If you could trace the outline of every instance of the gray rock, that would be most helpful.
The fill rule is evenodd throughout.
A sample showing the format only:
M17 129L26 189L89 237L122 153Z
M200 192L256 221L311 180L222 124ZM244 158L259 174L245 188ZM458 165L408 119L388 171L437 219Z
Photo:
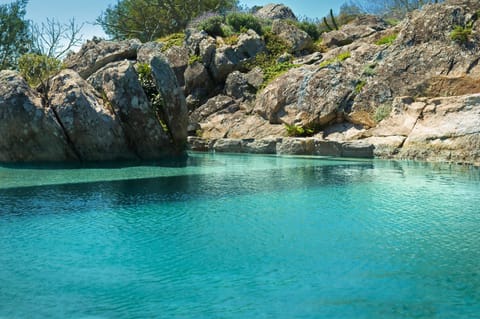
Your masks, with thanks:
M342 144L334 141L314 140L314 148L313 155L324 156L342 157Z
M342 157L359 158L373 158L374 154L374 146L371 144L364 141L354 141L350 142L346 142L341 144L342 151L341 155Z
M190 122L202 122L206 120L211 115L220 111L224 111L230 107L238 107L235 102L232 98L224 95L218 95L208 100L204 105L203 105L194 111L190 116Z
M189 59L188 50L186 47L173 46L165 51L164 54L167 60L174 72L176 76L179 86L185 86L185 81L184 74L187 68Z
M135 155L128 149L124 133L119 120L111 107L102 100L102 98L89 83L84 80L75 72L71 70L64 70L52 79L51 84L50 107L55 114L79 159L85 161L113 160L126 159L134 159Z
M225 94L233 98L242 100L251 99L255 98L255 88L249 85L246 75L238 71L234 71L228 75L225 85Z
M206 93L211 90L215 86L207 70L203 64L199 62L195 62L187 66L184 76L185 78L185 93L188 95L195 91L197 89L205 89Z
M215 152L224 153L241 153L243 152L242 147L242 140L240 139L219 139L214 143L213 148Z
M247 83L253 87L258 90L262 85L264 80L264 75L263 70L259 67L255 67L245 75L246 79L247 79Z
M76 156L69 146L65 136L61 127L53 114L42 107L40 98L15 71L0 71L0 134L2 138L0 140L0 162L61 161L77 160Z
M133 60L137 58L137 52L141 45L141 42L135 39L116 42L117 41L92 40L86 42L77 53L69 55L64 61L64 65L80 74L81 77L85 79L95 72L109 63L126 59L131 59Z
M224 46L216 48L212 61L209 63L205 57L207 53L202 56L204 63L209 69L216 83L223 83L231 72L244 68L245 63L249 61L261 52L265 51L265 44L262 38L252 30L250 30L245 34L240 35L238 43L233 46Z
M296 138L283 138L277 145L276 153L282 155L312 155L314 148L314 144L312 139Z
M329 48L347 45L359 39L366 38L380 31L382 31L388 28L388 24L382 19L376 16L368 15L363 15L358 17L354 20L343 26L338 30L322 33L322 44Z
M267 139L269 138L265 139L246 139L242 140L242 151L246 153L255 154L276 154L277 143L277 139L273 138Z
M296 21L297 19L295 15L292 10L288 7L282 4L268 4L259 9L256 13L255 11L254 15L260 18L267 19L288 19Z
M98 71L88 79L98 91L102 92L115 113L119 118L130 148L140 159L155 159L163 156L175 154L178 149L173 146L169 133L165 132L155 112L138 79L138 75L134 67L133 62L127 61L113 63Z
M186 143L187 138L188 112L184 94L179 86L174 73L166 60L158 56L153 58L150 62L152 70L152 74L156 82L157 89L159 92L163 101L162 119L163 119L173 140L173 144L177 147L179 152L181 151Z
M310 36L304 31L300 29L294 25L286 21L282 20L274 20L272 27L272 32L277 35L288 43L292 49L292 52L298 53L304 50L309 50L312 46L313 42Z
M190 151L205 152L212 150L212 142L197 137L189 136L188 139L188 148Z

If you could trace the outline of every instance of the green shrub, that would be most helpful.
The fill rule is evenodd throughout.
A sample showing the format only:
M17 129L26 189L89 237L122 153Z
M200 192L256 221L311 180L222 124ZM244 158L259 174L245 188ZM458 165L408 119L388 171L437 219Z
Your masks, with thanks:
M225 44L230 45L234 45L238 44L239 38L238 34L234 34L229 36L228 36L223 39Z
M289 70L293 68L298 67L298 65L288 62L285 62L281 63L274 63L263 68L264 76L264 82L262 86L263 88L267 85L273 80L281 75L285 73Z
M305 21L304 21L296 23L297 27L304 31L311 37L313 41L317 41L320 37L320 32L316 23Z
M203 30L209 34L209 35L214 37L219 36L224 36L222 25L224 22L224 18L220 16L213 16L207 19L206 19L199 24L199 29Z
M249 29L254 30L257 34L262 35L262 25L259 19L252 14L244 13L238 13L234 12L227 15L226 20L227 25L231 26L236 32L244 32Z
M379 123L381 121L389 116L392 110L392 105L388 104L383 104L378 107L375 112L374 117L375 122Z
M351 53L349 52L344 52L334 57L336 58L333 58L326 60L319 64L319 67L322 68L338 62L341 62L351 57Z
M392 35L388 35L381 38L377 41L374 43L377 45L386 45L390 46L396 39L397 38L397 34L390 34Z
M268 32L264 34L265 44L266 42L266 48L270 56L277 58L284 53L290 53L291 50L292 52L292 48L289 43L277 35L274 34L270 32Z
M366 85L366 81L365 80L361 80L356 84L355 89L355 93L358 94L362 91L364 86Z
M63 69L63 65L61 61L57 59L44 55L34 54L33 53L21 56L18 61L18 66L20 74L22 75L30 86L35 87L41 84L45 85L48 79L53 76L57 74Z
M164 132L168 132L168 128L162 118L163 110L165 104L162 95L158 91L155 81L152 74L151 66L147 63L137 63L136 68L139 78L140 83L147 97L150 102L156 117Z
M472 32L472 28L470 27L463 27L459 25L455 26L453 31L450 34L450 39L454 41L461 44L464 44L468 42L470 38Z
M157 42L163 43L164 45L161 50L164 52L170 48L174 46L182 46L185 40L185 34L183 33L174 33L158 39L157 38Z
M314 133L314 129L296 125L294 123L293 125L285 124L285 128L288 136L293 137L303 137L312 136Z
M375 69L377 65L375 64L377 63L373 63L365 66L363 70L363 75L368 76L374 76L376 73Z
M188 65L192 65L196 62L200 62L201 64L202 60L202 57L198 55L193 55L191 56L190 56L188 61Z

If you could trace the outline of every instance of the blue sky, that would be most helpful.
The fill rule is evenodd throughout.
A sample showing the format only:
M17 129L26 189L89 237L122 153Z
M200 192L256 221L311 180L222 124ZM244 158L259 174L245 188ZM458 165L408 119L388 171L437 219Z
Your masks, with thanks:
M46 18L56 18L61 21L66 22L74 16L77 22L86 22L83 28L84 38L88 39L95 35L105 37L105 35L100 27L92 24L99 15L104 10L110 5L117 3L117 0L30 0L27 9L27 18L38 23L46 20ZM241 3L251 7L254 5L264 5L272 2L276 3L281 2L293 9L296 15L300 17L306 16L311 18L322 17L326 15L331 7L336 12L344 1L342 0L333 1L325 0L286 0L280 1L264 0L240 0ZM0 4L10 3L10 0L0 0Z

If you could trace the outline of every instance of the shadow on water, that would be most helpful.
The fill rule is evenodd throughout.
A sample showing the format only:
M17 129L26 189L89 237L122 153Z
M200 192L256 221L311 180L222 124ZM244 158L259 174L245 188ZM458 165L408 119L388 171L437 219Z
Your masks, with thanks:
M199 161L186 155L181 156L167 157L156 160L143 160L121 161L106 161L74 162L62 162L58 163L52 162L41 162L19 163L4 163L0 162L0 167L15 169L59 170L68 169L114 169L131 167L142 166L167 167L185 167L188 165L200 165Z
M88 182L62 184L54 185L15 187L0 190L0 213L6 214L57 213L70 212L73 205L76 211L104 208L157 204L164 202L217 199L222 197L229 198L236 196L274 192L302 190L306 188L317 187L340 187L355 183L368 183L373 176L369 172L375 167L370 163L350 165L315 165L310 165L296 167L285 167L255 170L227 171L147 178Z

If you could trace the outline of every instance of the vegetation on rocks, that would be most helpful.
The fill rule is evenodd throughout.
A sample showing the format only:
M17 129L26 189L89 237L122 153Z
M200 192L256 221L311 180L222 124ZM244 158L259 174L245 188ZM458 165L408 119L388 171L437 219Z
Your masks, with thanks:
M163 43L162 51L164 52L174 46L182 46L185 40L185 33L181 32L179 33L174 33L157 39L157 42Z
M468 26L467 27L463 27L458 25L456 25L453 30L450 34L450 38L454 41L461 44L464 44L468 42L470 38L472 32L472 28Z
M335 63L340 63L347 59L351 57L351 53L347 51L347 52L340 53L340 54L333 58L329 59L326 60L319 64L320 69L321 68L326 67Z
M64 67L61 61L55 58L49 57L45 55L33 54L26 54L20 57L18 64L19 71L20 73L31 87L37 87L38 85L42 85L44 89L48 86L47 82L49 78L57 74Z
M397 38L397 34L395 32L394 34L388 35L385 36L381 38L377 41L374 43L377 45L385 45L389 46L389 45L393 44L393 43L396 39Z
M285 124L285 129L287 133L288 136L293 137L305 137L312 136L314 133L314 129L293 124L294 125Z

